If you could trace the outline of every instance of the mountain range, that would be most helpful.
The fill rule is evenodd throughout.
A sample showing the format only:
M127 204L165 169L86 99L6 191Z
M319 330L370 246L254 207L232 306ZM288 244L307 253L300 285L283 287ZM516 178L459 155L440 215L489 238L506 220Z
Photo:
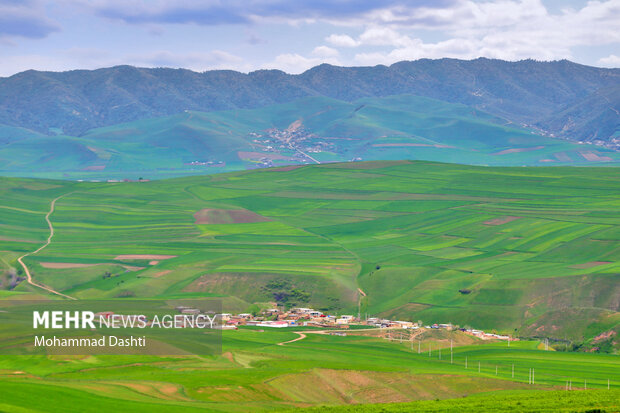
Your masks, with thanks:
M289 163L406 158L436 160L485 165L524 165L589 163L615 161L620 145L620 70L590 67L566 61L541 62L530 60L511 62L483 58L467 61L452 59L405 61L388 66L362 67L340 67L323 64L296 76L276 70L263 70L247 73L219 70L200 73L182 69L157 68L152 69L123 66L102 69L61 72L26 71L0 80L0 173L12 175L45 176L52 171L79 178L83 171L106 171L106 176L128 173L195 173L193 166L220 166L205 172ZM568 146L568 141L595 144ZM530 137L526 143L510 134Z

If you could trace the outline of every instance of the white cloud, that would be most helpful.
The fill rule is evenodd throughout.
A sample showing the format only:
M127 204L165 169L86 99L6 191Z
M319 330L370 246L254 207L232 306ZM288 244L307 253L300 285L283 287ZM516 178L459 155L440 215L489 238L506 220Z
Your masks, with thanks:
M371 27L359 36L359 44L378 46L393 46L400 47L409 46L414 42L407 36L399 33L393 29L388 27Z
M325 38L326 41L331 44L338 47L355 47L359 45L359 43L351 37L345 34L333 34Z
M600 59L596 62L603 66L607 67L616 68L620 67L620 56L619 56L612 54L608 56Z
M620 0L590 1L580 9L564 9L558 14L550 14L540 0L504 0L480 2L461 0L454 6L445 8L423 8L395 11L391 10L381 14L373 12L374 23L367 25L365 31L356 39L350 39L360 50L354 58L357 63L368 64L387 64L402 60L449 57L468 59L482 56L510 60L530 58L549 60L573 57L572 48L576 46L615 44L620 43ZM429 42L412 35L422 30L437 32L444 40ZM613 64L612 56L600 60L600 64ZM368 50L378 47L382 50Z
M318 46L312 51L312 55L319 57L323 57L327 58L334 57L338 56L339 54L338 50L334 49L327 46Z
M323 63L327 63L335 65L339 65L343 64L335 57L330 57L326 58L322 57L310 58L294 53L295 54L283 54L279 55L270 63L263 66L264 69L272 69L276 68L284 71L288 73L297 74Z

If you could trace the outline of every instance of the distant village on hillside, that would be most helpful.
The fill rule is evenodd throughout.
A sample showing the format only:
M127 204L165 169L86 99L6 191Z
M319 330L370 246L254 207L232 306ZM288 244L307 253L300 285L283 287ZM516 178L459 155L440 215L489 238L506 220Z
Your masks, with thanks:
M491 333L469 328L461 328L450 323L436 323L428 325L421 325L415 322L392 320L374 317L362 319L353 315L330 315L314 309L298 307L287 310L282 310L274 308L263 311L257 315L249 313L232 314L226 313L221 313L221 323L217 327L226 330L234 330L241 326L252 326L274 328L301 327L316 327L328 329L345 330L355 326L365 326L371 328L416 329L432 329L457 330L484 340L504 340L511 341L516 339L508 336ZM176 309L185 314L194 314L199 310L185 307L179 307Z

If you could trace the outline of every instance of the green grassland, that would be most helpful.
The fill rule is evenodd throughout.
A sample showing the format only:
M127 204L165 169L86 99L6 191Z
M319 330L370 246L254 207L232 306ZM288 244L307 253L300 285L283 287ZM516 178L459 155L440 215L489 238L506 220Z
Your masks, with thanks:
M619 391L579 392L543 391L545 392L516 392L512 394L473 396L468 398L402 403L387 405L341 406L335 407L323 406L316 408L303 409L302 412L385 412L439 412L462 411L489 412L509 411L528 412L594 412L617 411L620 407L618 400L620 396Z
M285 345L276 344L298 336L290 331L264 331L254 328L223 332L223 354L211 356L158 357L150 356L0 356L0 386L3 411L55 412L60 405L64 411L106 411L114 409L128 411L249 411L280 410L321 405L340 406L354 404L382 403L459 398L455 401L433 402L410 407L440 408L482 406L491 411L499 411L502 403L517 406L519 401L528 407L536 406L533 399L538 398L538 408L572 407L574 411L584 411L590 406L615 410L620 389L620 365L616 356L598 354L568 353L537 350L537 342L514 342L510 348L504 344L490 343L455 347L451 363L448 343L440 360L437 348L446 338L437 337L422 341L422 352L418 354L416 346L380 338L349 335L345 337L309 334L306 339ZM367 407L371 411L398 411L401 405ZM528 373L532 367L536 373L535 384L528 384ZM561 392L569 379L573 392ZM434 349L429 357L426 350L430 345Z
M617 351L617 339L598 335L618 330L618 297L620 293L619 171L613 168L488 168L424 162L384 161L309 166L290 170L273 169L137 183L84 183L4 178L0 183L0 266L18 268L16 257L39 247L49 235L44 216L52 199L62 195L51 218L56 232L51 244L39 253L24 258L36 281L78 298L221 296L228 311L244 311L276 301L286 305L312 306L332 312L376 315L426 322L448 322L513 334L587 343L586 347ZM37 294L37 290L23 281L13 289L15 294ZM166 259L149 259L152 254L174 256ZM206 209L204 222L193 215ZM232 224L233 216L247 219ZM3 288L11 287L5 275Z
M526 337L548 337L560 351L576 343L588 352L543 351L539 340L523 340L510 343L481 341L457 332L429 331L410 341L404 332L370 334L349 332L343 337L309 333L300 341L278 346L299 336L291 329L244 328L222 332L222 353L209 356L0 356L0 410L25 412L78 411L251 411L352 408L373 411L594 411L616 411L620 381L617 335L620 323L617 298L620 294L619 239L620 173L617 168L588 167L492 168L417 161L380 161L279 168L147 182L99 183L13 178L0 179L0 299L40 299L51 295L11 276L17 257L41 247L50 233L44 218L53 199L60 197L50 218L56 232L48 247L24 259L36 281L80 299L219 297L228 313L280 304L312 306L334 313L364 313L425 322L449 322ZM535 384L528 384L529 369L535 369ZM568 380L575 391L564 391Z
M379 98L365 98L350 103L323 97L314 97L256 109L213 112L184 111L172 116L142 120L91 130L79 137L60 134L49 136L20 128L0 126L0 173L6 176L82 179L159 178L215 173L256 168L262 156L273 156L274 165L295 164L312 161L294 156L300 154L285 142L274 139L266 144L267 130L274 128L284 131L294 124L308 138L297 146L305 150L322 142L330 145L311 155L320 162L347 161L358 157L364 160L416 159L482 165L520 166L524 165L603 164L620 160L618 153L601 147L577 144L547 137L471 107L410 95L401 95ZM210 164L190 164L197 161Z

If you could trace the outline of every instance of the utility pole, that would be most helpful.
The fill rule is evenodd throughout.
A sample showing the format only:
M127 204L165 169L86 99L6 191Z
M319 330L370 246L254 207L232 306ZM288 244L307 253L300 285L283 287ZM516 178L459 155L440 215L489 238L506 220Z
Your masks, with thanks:
M465 360L465 367L467 370L468 366L468 359L466 355Z
M514 378L514 364L512 364L512 378Z
M450 363L453 364L453 341L451 338L450 347Z
M532 384L535 384L535 371L532 367Z
M481 364L479 360L478 367L478 373L480 373L481 369Z
M528 384L531 384L531 375L532 371L531 371L532 369L530 368L528 372Z
M570 379L569 382L569 390L572 390L572 379Z
M419 339L418 342L419 343L418 350L418 354L422 353L421 352L421 339Z

